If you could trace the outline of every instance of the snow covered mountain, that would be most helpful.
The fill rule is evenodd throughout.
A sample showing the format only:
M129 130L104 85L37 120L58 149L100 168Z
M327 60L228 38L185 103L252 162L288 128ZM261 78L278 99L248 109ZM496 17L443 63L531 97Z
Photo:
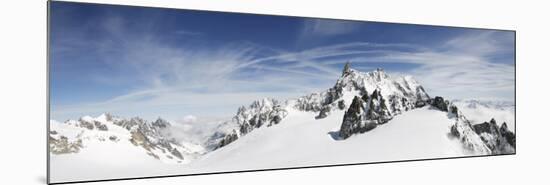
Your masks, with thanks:
M107 151L112 151L118 148L132 148L141 152L133 155L139 155L160 160L167 163L187 163L203 152L202 146L189 143L182 143L170 138L163 134L163 129L170 129L171 125L168 121L160 118L153 122L148 122L138 117L127 119L112 116L111 114L106 113L94 118L89 116L85 116L77 120L68 120L62 123L52 120L50 123L50 150L52 154L59 155L72 155L89 152L94 148L108 146L113 147Z
M314 112L318 114L315 118L320 119L326 118L333 110L343 110L351 104L354 96L362 97L365 101L369 101L369 106L376 106L370 109L369 118L375 122L385 123L394 115L414 108L418 102L427 101L429 97L422 86L410 76L392 78L381 69L367 73L363 73L350 68L350 64L347 63L343 71L341 76L333 87L320 93L314 93L295 99L288 100L282 103L275 100L265 99L255 102L247 108L241 107L236 115L231 122L225 123L235 125L236 128L229 131L225 130L214 135L213 140L219 142L216 148L224 146L249 132L255 128L262 126L264 122L269 122L268 127L278 123L286 117L288 106L301 111ZM351 133L344 131L341 136L348 137ZM369 91L373 93L369 96ZM351 132L355 132L352 128ZM372 111L376 109L379 111Z
M255 102L247 108L241 108L233 120L225 124L233 125L233 129L227 129L215 134L215 140L220 151L215 151L208 155L220 156L221 151L229 150L236 152L231 149L222 149L226 146L232 148L230 143L238 141L238 139L263 125L259 124L251 128L249 123L254 123L257 117L261 117L264 122L270 122L265 127L270 127L276 124L295 124L285 122L295 122L294 114L314 114L309 119L313 119L316 124L324 124L328 125L339 124L339 130L330 129L325 131L330 135L333 140L346 140L354 135L358 137L368 137L359 135L367 135L379 126L386 124L392 124L392 120L402 114L410 114L411 110L420 109L431 112L435 115L443 112L451 124L445 125L446 129L439 131L439 136L443 137L455 147L452 151L461 151L453 153L455 156L515 153L515 134L505 126L493 128L502 132L486 131L479 126L488 120L476 120L468 119L466 114L461 111L461 107L440 97L431 98L420 84L410 76L398 77L392 77L380 69L367 73L360 72L350 68L349 62L344 68L341 76L333 87L320 93L314 93L295 99L288 100L282 103L272 100L265 99L259 103ZM297 135L302 135L306 132L314 132L308 129ZM258 146L258 148L249 150L261 150L262 146ZM421 132L432 132L429 128ZM427 145L431 144L429 140L423 142ZM491 117L491 114L482 114L486 117ZM302 145L311 146L313 142ZM245 152L236 153L250 153L248 148ZM449 147L442 146L441 151ZM309 153L304 151L291 153ZM358 157L355 161L364 161ZM371 150L370 155L376 155ZM280 150L287 150L284 146ZM501 103L500 106L509 105ZM435 128L442 125L434 125ZM230 160L224 157L224 161ZM266 106L256 106L260 104ZM268 115L278 115L273 117ZM440 157L450 157L444 155ZM472 110L464 108L468 111ZM306 122L305 120L297 119Z
M88 159L107 151L112 155L121 155L113 163L122 164L112 170L130 177L149 175L158 175L213 172L256 169L264 169L387 161L515 153L515 142L514 123L513 104L505 103L489 103L478 101L449 101L441 97L430 97L421 85L412 76L392 77L381 69L366 73L355 70L347 63L335 84L327 90L284 101L266 98L255 101L249 105L239 107L232 119L220 123L201 144L171 137L166 130L174 131L172 124L160 118L152 123L139 118L123 119L107 114L94 118L87 116L77 120L70 120L62 123L51 120L50 145L53 163L70 165L72 160ZM135 167L144 164L161 169L152 174L141 171L133 171ZM113 177L112 173L103 173L95 176L82 175L91 179ZM60 169L60 178L73 178ZM83 167L83 170L101 169L101 165L93 168ZM121 162L117 160L126 158L133 159ZM93 166L98 160L85 164ZM165 166L169 164L186 164L184 165Z
M506 101L498 100L500 101L488 100L475 100L470 99L466 100L452 100L451 102L459 108L466 116L472 123L482 123L488 121L492 119L498 120L497 124L499 125L506 121L509 128L512 132L515 132L515 106L514 102L510 101Z

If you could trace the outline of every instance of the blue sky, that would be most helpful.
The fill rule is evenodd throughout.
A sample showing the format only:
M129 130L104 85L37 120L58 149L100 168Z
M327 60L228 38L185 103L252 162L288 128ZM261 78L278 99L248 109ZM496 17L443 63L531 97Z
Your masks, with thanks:
M495 99L513 101L514 93L514 32L502 31L381 23L224 13L57 2L53 2L51 14L51 117L58 120L75 119L84 115L97 115L103 112L110 112L123 116L141 116L151 120L159 116L176 120L190 114L200 117L227 116L234 114L238 106L249 104L252 100L268 97L279 99L291 98L327 89L335 83L345 62L351 60L353 68L363 71L369 71L380 67L392 75L412 75L425 87L431 96L439 95L451 98Z

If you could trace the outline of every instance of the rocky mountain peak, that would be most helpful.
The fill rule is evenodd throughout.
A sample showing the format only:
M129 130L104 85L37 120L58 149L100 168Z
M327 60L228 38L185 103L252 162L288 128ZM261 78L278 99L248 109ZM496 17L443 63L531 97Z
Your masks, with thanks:
M159 117L159 118L151 124L155 127L161 128L165 128L171 126L171 124L167 121L166 120Z
M342 73L341 77L342 76L343 77L350 73L351 71L351 64L348 60L344 66Z
M104 113L97 117L98 120L113 121L113 117L114 118L112 114L107 112Z
M515 134L508 129L506 123L502 123L500 127L498 125L495 119L493 118L488 122L473 125L474 131L480 136L482 140L492 152L492 154L511 153L515 152Z
M145 150L146 154L160 160L171 163L180 163L184 161L184 155L191 155L188 149L183 146L173 138L159 130L172 126L168 121L160 117L153 123L139 117L126 118L116 117L109 113L104 113L97 117L84 116L76 120L68 120L63 123L55 122L51 125L49 145L53 154L77 153L81 150L85 149L86 144L93 143L109 142L120 143L128 142Z
M271 126L279 123L288 114L287 110L283 108L281 103L274 99L264 98L259 100L254 101L247 107L243 106L239 107L238 111L231 121L225 123L223 124L227 124L234 125L235 128L229 131L224 131L215 133L210 139L209 143L214 146L207 146L210 148L219 148L224 146L232 142L242 136L257 128L264 126Z

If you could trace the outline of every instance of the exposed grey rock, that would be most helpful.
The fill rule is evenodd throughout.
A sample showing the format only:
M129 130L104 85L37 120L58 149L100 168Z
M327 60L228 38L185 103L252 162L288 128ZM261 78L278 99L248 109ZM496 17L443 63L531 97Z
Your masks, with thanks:
M109 140L113 141L117 141L118 140L117 136L111 135L113 136L109 136Z
M507 129L507 126L504 122L501 127L498 126L495 119L491 119L489 122L485 122L480 124L473 125L475 132L481 137L484 142L491 150L493 154L515 153L515 134Z
M515 149L516 145L516 138L515 133L514 133L509 130L507 125L506 122L504 122L499 129L501 134L511 146Z
M152 123L152 126L156 127L161 129L166 128L170 126L170 123L167 121L159 117L156 121Z
M184 158L182 154L175 148L173 148L171 152L172 155L180 159L181 160L185 159Z
M238 136L235 130L232 130L234 131L230 134L224 136L223 139L222 139L217 147L218 148L225 146L238 139Z
M83 147L81 138L75 141L69 141L67 137L63 136L60 136L60 137L56 139L56 138L50 136L49 139L49 144L50 152L54 154L62 154L75 153L79 152L82 147Z
M331 107L329 106L324 106L320 111L318 116L315 117L315 119L322 119L328 116L331 110Z
M108 130L107 126L101 123L102 122L94 121L94 125L97 129L102 131L106 131Z
M386 101L381 94L380 90L376 89L371 95L367 104L368 107L365 119L366 119L367 122L371 122L374 124L383 124L387 122L392 119L392 115L386 104Z
M251 131L257 128L261 127L265 125L268 127L278 124L285 118L288 113L277 100L264 98L264 99L255 101L247 107L242 106L238 109L237 113L230 122L225 123L228 124L234 124L238 126L238 129L233 129L230 133L218 132L209 138L214 142L210 142L212 146L208 147L216 149L225 146L230 143L234 141L240 137L247 134Z
M92 130L94 129L94 125L90 122L86 121L82 119L79 119L79 126L85 128L90 129L88 130Z
M436 96L434 99L430 99L429 102L432 106L442 111L447 112L448 110L448 108L449 102L445 100L441 97L440 96Z
M365 122L364 117L364 102L359 97L355 96L350 106L344 115L343 121L339 132L339 136L344 139L345 139L356 133L363 133L373 129L378 125L375 123L369 122Z
M346 63L343 69L342 73L342 77L350 73L351 71L350 72L351 67L351 63L350 62L346 62Z
M340 100L339 102L338 100L338 107L340 110L344 110L346 108L345 101L344 100Z
M418 108L420 108L426 106L426 102L421 100L419 101L418 101L415 103L415 107Z

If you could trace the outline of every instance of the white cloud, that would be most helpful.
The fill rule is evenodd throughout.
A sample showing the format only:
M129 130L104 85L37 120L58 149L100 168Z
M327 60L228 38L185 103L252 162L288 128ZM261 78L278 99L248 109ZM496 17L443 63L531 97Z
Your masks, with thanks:
M116 79L118 74L103 74L95 79L126 85L130 83L140 84L135 90L100 102L78 103L57 106L52 112L53 117L74 118L83 114L96 114L104 112L112 112L127 116L140 116L151 119L161 116L176 120L185 120L185 116L191 114L199 117L208 116L228 116L234 113L238 106L245 105L254 100L266 97L281 99L291 98L326 89L332 85L341 73L341 69L334 66L350 60L365 70L378 67L379 64L411 64L415 67L397 71L385 70L394 73L404 73L414 75L432 95L441 95L451 98L484 98L489 97L508 98L513 97L514 81L514 67L508 64L492 63L487 57L507 49L501 45L509 45L507 38L496 37L494 33L479 35L464 35L451 39L441 45L430 48L415 45L398 43L385 44L362 42L355 42L317 47L295 52L277 50L247 42L227 43L215 46L205 47L183 43L177 46L166 44L151 36L124 34L124 23L115 19L107 24L109 29L119 42L105 41L94 41L93 44L103 52L105 65L127 72L122 76L129 75L121 79ZM306 23L306 32L320 35L337 35L352 32L356 28L348 25L333 25L339 22L322 20ZM112 52L122 55L113 58ZM256 57L260 54L264 57Z

